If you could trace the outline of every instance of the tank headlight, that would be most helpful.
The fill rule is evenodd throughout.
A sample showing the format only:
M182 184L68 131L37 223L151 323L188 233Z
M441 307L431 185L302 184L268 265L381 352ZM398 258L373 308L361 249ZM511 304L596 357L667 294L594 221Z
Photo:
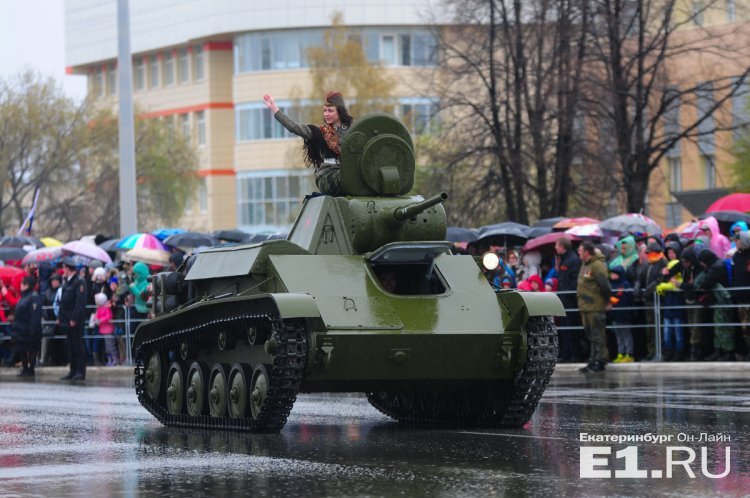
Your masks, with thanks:
M486 252L482 257L482 264L486 270L495 270L499 265L499 258L495 253L491 252Z

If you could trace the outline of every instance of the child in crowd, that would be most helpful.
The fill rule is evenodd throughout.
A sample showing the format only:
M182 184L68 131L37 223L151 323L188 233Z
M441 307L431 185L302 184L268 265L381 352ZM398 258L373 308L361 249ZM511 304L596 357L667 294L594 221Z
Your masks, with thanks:
M628 363L634 361L634 347L631 326L630 328L632 310L622 309L633 306L632 284L627 280L625 267L618 265L610 269L610 282L611 292L610 303L612 307L609 312L609 317L617 339L618 354L612 363Z
M94 296L96 307L95 322L98 326L100 335L105 336L105 351L107 358L107 362L106 366L113 366L118 364L118 356L116 342L114 335L114 325L112 321L113 316L110 302L105 293L99 293Z
M659 283L656 288L657 294L662 297L663 333L663 357L665 361L681 361L685 359L687 348L686 337L684 326L686 318L686 313L684 308L685 304L684 294L679 288L683 281L681 271L682 267L679 259L671 259L662 271L663 282Z

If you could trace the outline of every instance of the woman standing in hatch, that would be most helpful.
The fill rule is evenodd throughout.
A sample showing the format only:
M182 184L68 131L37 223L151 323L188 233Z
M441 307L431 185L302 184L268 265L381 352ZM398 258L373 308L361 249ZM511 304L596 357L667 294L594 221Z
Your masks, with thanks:
M265 104L271 111L278 122L288 130L304 139L303 149L306 163L308 167L313 167L314 171L316 184L321 193L335 196L343 194L340 185L340 147L341 141L351 125L353 120L346 107L342 94L338 92L330 92L326 95L323 105L323 116L324 124L318 126L310 124L302 125L295 122L279 109L271 95L264 95L263 99Z

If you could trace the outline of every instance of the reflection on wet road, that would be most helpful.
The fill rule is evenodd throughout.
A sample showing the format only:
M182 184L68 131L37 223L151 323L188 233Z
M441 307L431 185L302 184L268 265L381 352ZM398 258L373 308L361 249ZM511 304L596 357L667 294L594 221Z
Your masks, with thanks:
M519 430L458 429L419 430L400 427L375 410L359 395L301 395L281 435L259 435L164 428L140 407L127 381L111 381L110 385L82 386L8 380L0 383L0 495L69 496L222 496L227 495L356 496L495 496L612 495L739 496L750 492L750 383L743 372L721 375L704 372L672 374L608 372L600 377L557 372L530 424ZM672 435L671 442L581 442L580 435ZM644 478L580 478L583 468L595 471L646 472ZM597 461L581 463L582 446L610 447L611 455L596 454ZM696 455L692 463L667 468L667 453L673 451L673 460L687 460L691 448ZM725 447L730 447L730 471L724 478L708 478L705 473L719 475L726 468ZM714 441L698 441L701 433L713 436ZM629 453L615 453L629 446L637 447ZM696 440L677 442L679 434Z

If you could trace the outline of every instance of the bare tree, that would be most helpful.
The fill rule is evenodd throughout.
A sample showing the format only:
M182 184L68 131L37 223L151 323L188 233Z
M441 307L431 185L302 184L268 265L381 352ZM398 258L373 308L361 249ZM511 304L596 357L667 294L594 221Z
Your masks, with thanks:
M588 19L587 2L540 0L525 3L518 0L471 0L467 2L446 2L446 10L452 18L452 25L442 29L439 35L441 60L436 92L439 96L446 121L451 120L439 147L433 151L435 157L443 158L446 165L444 176L458 177L472 183L465 191L468 211L474 214L496 209L515 221L526 223L534 216L544 217L567 212L572 185L571 173L579 142L575 134L575 111L578 107Z
M618 181L612 191L625 191L627 208L631 213L643 210L651 176L671 149L682 140L695 140L704 152L713 147L712 141L714 132L732 129L736 124L719 111L738 93L750 70L750 52L741 30L746 28L744 22L738 26L730 24L702 27L704 17L724 6L724 2L688 2L690 11L680 10L685 2L657 0L592 0L593 14L584 89L587 98L586 109L599 130L598 134L611 135Z

